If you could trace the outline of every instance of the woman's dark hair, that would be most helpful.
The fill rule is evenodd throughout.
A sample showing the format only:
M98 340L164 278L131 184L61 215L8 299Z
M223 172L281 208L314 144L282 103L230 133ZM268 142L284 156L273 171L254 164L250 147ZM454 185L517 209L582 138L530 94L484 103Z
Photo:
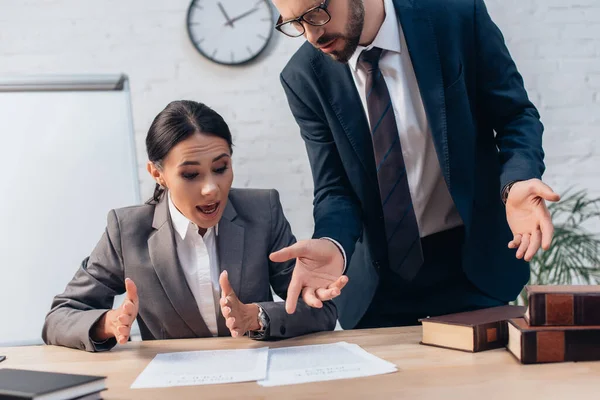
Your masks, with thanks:
M231 152L233 147L231 134L228 126L222 117L216 112L204 104L187 100L170 102L154 119L149 129L146 139L146 148L149 160L155 164L158 169L162 168L162 162L172 148L195 133L199 133L216 136L224 139L228 144ZM149 202L158 203L165 189L157 183L153 195Z

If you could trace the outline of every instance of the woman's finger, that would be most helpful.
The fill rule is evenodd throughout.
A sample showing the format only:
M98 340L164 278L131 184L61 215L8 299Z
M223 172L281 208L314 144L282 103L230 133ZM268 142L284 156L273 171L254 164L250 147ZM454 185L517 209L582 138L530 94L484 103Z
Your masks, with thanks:
M122 326L117 327L117 331L120 335L127 336L130 334L130 327L125 326L121 325Z
M130 316L134 316L135 312L136 314L135 305L129 300L128 300L123 303L123 312L128 315Z
M222 313L225 318L228 318L230 316L231 312L232 311L230 307L223 307L222 309Z
M234 328L236 319L232 317L226 319L226 325L230 330Z
M126 314L122 314L117 317L117 321L119 325L121 325L130 326L132 322L132 318L128 315Z
M220 306L223 307L227 306L228 302L228 299L225 297L221 297L219 301Z

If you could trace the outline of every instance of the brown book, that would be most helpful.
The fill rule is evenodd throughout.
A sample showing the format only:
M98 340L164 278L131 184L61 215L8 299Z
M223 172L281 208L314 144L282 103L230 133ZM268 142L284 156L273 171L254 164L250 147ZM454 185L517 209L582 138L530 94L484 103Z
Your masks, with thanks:
M507 348L519 360L524 364L575 361L600 361L600 326L529 326L524 318L516 318L508 321L509 338Z
M529 325L534 326L559 326L600 325L600 285L532 285L526 287L529 306L525 317Z
M422 324L422 344L472 352L476 352L503 347L507 344L508 337L506 321L511 318L522 317L525 311L525 307L519 306L507 305L473 311L451 314L423 319L420 320Z

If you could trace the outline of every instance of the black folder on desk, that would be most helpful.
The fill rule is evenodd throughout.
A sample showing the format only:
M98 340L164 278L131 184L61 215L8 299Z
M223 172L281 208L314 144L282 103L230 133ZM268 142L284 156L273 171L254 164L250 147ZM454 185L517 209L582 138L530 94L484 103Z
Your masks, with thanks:
M0 400L15 400L19 399L46 400L56 400L89 399L100 398L99 392L106 389L105 377L99 376L80 375L60 373L14 369L10 369L0 369Z

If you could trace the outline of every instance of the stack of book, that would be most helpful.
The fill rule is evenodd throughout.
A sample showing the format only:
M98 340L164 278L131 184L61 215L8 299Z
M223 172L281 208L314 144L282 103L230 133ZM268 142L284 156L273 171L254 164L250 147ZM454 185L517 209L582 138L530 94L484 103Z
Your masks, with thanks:
M528 308L523 317L508 319L508 349L522 364L575 361L595 361L600 360L600 285L561 285L557 286L527 286Z

